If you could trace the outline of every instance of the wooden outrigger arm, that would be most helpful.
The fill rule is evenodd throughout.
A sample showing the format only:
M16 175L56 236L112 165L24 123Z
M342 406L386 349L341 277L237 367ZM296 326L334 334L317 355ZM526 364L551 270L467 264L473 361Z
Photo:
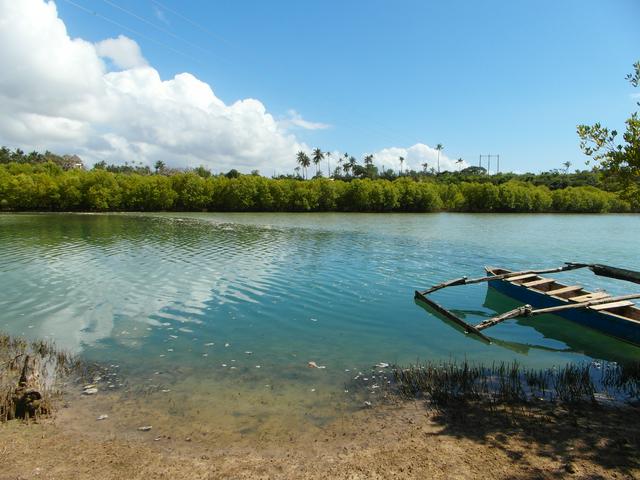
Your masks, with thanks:
M471 333L476 335L488 343L492 341L474 326L469 324L453 313L427 297L419 291L415 291L415 298L422 301L438 312L454 322L465 330L465 333Z
M565 310L587 308L595 305L606 304L640 298L640 293L632 294L588 301L538 309L533 309L531 305L524 305L482 322L472 327L479 331L490 327L509 319L525 316L534 316L544 314L549 314Z
M593 265L591 264L567 262L564 266L555 268L536 270L527 270L497 275L488 276L470 279L466 276L451 280L435 285L428 289L423 291L417 292L424 296L441 289L453 286L465 285L506 279L517 276L529 274L537 274L554 273L589 267Z

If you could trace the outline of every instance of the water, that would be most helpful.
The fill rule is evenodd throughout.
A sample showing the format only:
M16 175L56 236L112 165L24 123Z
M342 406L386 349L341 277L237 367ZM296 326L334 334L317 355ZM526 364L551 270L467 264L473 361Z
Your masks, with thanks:
M52 339L60 346L93 360L116 365L128 375L126 390L129 400L144 388L154 393L145 405L171 417L167 396L201 413L214 405L220 429L253 429L279 415L322 422L351 401L345 388L356 374L379 362L404 363L427 359L516 360L528 366L543 367L596 358L616 361L640 358L640 349L554 317L504 322L489 332L497 341L490 346L462 334L413 302L413 290L463 275L481 276L485 264L517 269L560 266L565 260L602 263L640 270L640 216L608 215L372 214L201 214L40 214L0 215L0 328L13 334ZM438 291L437 300L474 323L513 306L515 302L490 291L485 284ZM635 291L632 285L593 276L590 272L580 270L559 275L564 280L621 294ZM327 368L308 369L309 360ZM250 411L253 424L242 417Z

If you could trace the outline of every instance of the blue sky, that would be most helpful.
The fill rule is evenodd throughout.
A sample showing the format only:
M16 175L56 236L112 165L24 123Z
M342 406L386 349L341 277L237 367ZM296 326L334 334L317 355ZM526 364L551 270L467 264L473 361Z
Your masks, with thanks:
M243 98L257 98L276 119L285 119L293 109L308 121L331 125L323 129L297 129L292 133L304 144L357 155L421 143L432 146L443 142L446 155L476 164L480 153L499 153L505 170L534 171L560 167L567 160L578 166L584 165L575 131L576 124L599 121L620 129L635 105L632 88L623 78L640 55L640 4L637 0L595 1L461 1L439 2L415 1L265 1L89 0L57 0L58 13L71 37L96 42L122 34L138 42L145 59L166 79L184 71L209 84L217 96L228 105ZM78 5L99 14L92 15Z

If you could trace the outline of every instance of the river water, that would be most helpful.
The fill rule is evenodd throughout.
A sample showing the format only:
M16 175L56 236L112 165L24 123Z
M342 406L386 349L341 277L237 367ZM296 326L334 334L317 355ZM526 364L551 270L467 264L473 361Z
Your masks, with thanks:
M101 393L117 395L120 402L143 400L149 416L169 422L177 415L184 421L215 421L218 431L258 431L266 425L286 431L293 424L322 424L355 402L348 391L353 378L380 362L404 364L418 360L463 359L486 362L515 360L527 366L547 367L573 361L640 359L640 349L554 317L508 321L487 331L497 340L489 346L454 329L413 301L413 290L463 275L482 276L485 264L515 269L560 266L565 260L601 263L640 270L640 216L630 215L392 214L269 214L168 213L159 214L0 214L0 329L16 335L54 340L58 346L113 368L113 379L101 386ZM474 323L517 304L482 285L445 289L436 295L438 301ZM632 292L634 286L593 276L590 272L580 270L557 275L566 281L621 294ZM310 361L327 368L307 368ZM381 373L372 383L386 381Z

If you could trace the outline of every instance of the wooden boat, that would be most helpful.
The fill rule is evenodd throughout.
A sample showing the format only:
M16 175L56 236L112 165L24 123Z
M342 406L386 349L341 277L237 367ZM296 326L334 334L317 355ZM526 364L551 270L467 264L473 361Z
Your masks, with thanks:
M463 329L467 333L473 334L490 343L492 341L481 332L485 329L512 318L545 314L555 314L582 325L634 344L640 345L640 309L630 300L640 298L640 294L635 294L613 297L604 292L590 292L577 285L565 285L552 278L544 278L541 274L559 272L581 268L588 268L598 275L640 283L640 272L594 264L567 263L562 267L540 270L514 271L502 268L486 267L487 276L474 279L463 277L436 285L424 291L415 291L415 298L443 315ZM488 281L490 287L526 304L475 325L471 325L434 301L427 295L443 288Z
M597 300L605 300L605 302L594 304L585 308L561 309L551 312L566 319L609 335L635 344L640 345L640 309L630 300L606 301L613 297L606 292L590 292L577 285L565 285L554 279L534 274L525 274L500 280L488 282L490 287L512 298L540 308L547 308L581 303ZM493 276L511 273L511 271L503 268L485 267L486 272Z

